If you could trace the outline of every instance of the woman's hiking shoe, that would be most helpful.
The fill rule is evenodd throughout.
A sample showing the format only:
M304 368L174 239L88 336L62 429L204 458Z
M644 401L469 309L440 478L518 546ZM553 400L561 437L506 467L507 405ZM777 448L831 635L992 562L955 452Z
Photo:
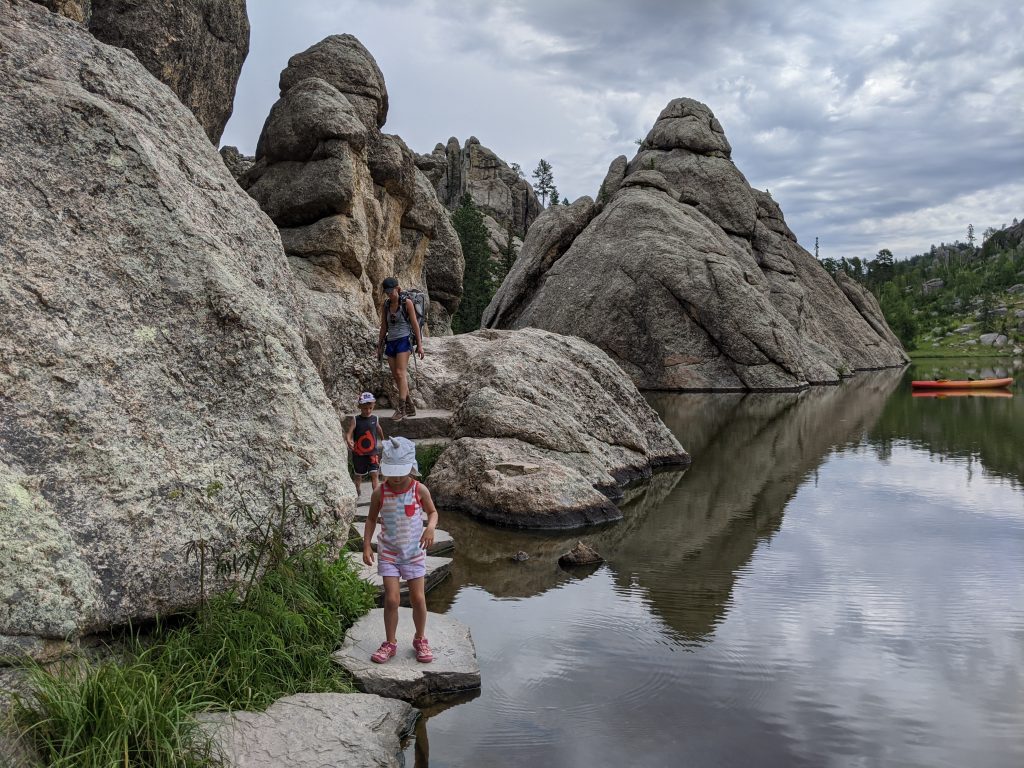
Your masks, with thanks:
M416 416L416 409L411 396L406 399L404 405L404 412L406 416L411 417Z
M433 662L433 655L426 637L422 638L414 638L412 643L416 653L416 658L418 662L425 663Z
M404 417L404 399L399 398L392 417L392 421L401 421Z
M376 663L384 663L397 654L397 644L384 641L375 653L371 655L371 660Z

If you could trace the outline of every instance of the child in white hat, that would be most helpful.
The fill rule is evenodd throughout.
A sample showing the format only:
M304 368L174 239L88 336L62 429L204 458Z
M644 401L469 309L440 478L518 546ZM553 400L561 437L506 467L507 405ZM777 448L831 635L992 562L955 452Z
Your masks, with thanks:
M379 455L379 444L385 438L378 419L373 413L376 400L372 392L363 392L358 399L359 414L353 417L347 429L346 438L347 445L353 453L354 480L357 497L361 494L361 480L368 477L374 490L378 487Z
M433 544L438 515L428 489L414 477L418 472L414 443L404 437L395 437L384 441L380 467L383 483L373 493L364 530L363 562L373 566L375 556L370 543L379 519L381 528L377 544L378 572L383 578L385 594L384 608L385 640L370 659L377 663L384 663L397 654L398 609L400 602L400 578L407 580L416 634L412 642L417 661L427 663L434 659L425 632L427 613L425 597L426 549ZM424 510L427 514L426 526L423 521Z

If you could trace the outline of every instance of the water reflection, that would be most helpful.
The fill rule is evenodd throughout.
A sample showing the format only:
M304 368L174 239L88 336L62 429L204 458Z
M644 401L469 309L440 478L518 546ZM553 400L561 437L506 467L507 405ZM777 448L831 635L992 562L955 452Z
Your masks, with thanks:
M608 563L580 580L558 568L556 558L578 538L500 530L448 515L444 523L459 541L453 578L428 601L472 627L484 677L480 699L433 716L421 726L431 766L718 766L970 766L996 768L1024 766L1024 494L1003 476L1016 477L1009 442L985 441L986 408L1014 401L979 401L982 409L950 415L918 407L900 373L883 372L795 395L657 395L650 399L695 459L688 473L658 475L647 488L632 490L621 523L579 536L606 555ZM936 412L961 428L939 429L927 423ZM524 564L508 559L519 549L532 555Z

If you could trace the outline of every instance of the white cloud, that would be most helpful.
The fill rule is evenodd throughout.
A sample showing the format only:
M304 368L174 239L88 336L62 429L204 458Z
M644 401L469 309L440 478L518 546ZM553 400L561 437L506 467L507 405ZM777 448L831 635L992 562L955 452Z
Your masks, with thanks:
M531 170L541 156L551 161L563 196L593 195L614 156L634 153L633 139L644 135L669 99L685 95L707 102L725 126L738 167L755 187L771 189L801 243L820 237L823 256L869 256L886 246L900 257L926 250L930 244L963 236L969 222L980 230L1024 214L1019 176L1024 159L1024 48L1019 43L1024 7L1009 0L980 4L963 0L927 0L911 3L759 3L735 0L700 5L648 0L628 4L601 0L459 0L451 2L353 2L249 0L253 42L224 141L251 150L276 93L277 76L290 56L332 33L354 33L376 57L388 84L392 104L387 127L421 153L454 135L463 140L473 134L507 160Z

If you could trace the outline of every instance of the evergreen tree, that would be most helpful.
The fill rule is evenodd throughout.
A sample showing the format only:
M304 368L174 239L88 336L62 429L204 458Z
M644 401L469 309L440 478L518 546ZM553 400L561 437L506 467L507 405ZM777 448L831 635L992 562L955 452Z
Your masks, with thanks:
M476 330L480 327L482 315L497 288L498 282L488 243L488 232L481 213L474 204L470 195L466 193L451 220L461 242L465 263L463 282L463 295L458 310L452 320L453 333L464 333Z
M820 258L819 247L819 238L817 236L815 237L814 254L816 260Z
M550 196L551 200L550 207L552 207L560 205L559 194L556 186L552 184L550 192Z
M570 203L567 198L568 197L563 197L562 203L560 203L564 206L568 206Z
M535 180L534 189L536 193L540 196L542 207L546 207L547 199L554 188L553 177L553 170L551 164L542 158L538 164L532 175Z
M502 278L510 272L518 255L511 227L508 227L506 233L506 242L504 247L501 252L503 273Z
M969 224L967 230L967 240L969 245L973 248L975 244L975 236L973 224Z

